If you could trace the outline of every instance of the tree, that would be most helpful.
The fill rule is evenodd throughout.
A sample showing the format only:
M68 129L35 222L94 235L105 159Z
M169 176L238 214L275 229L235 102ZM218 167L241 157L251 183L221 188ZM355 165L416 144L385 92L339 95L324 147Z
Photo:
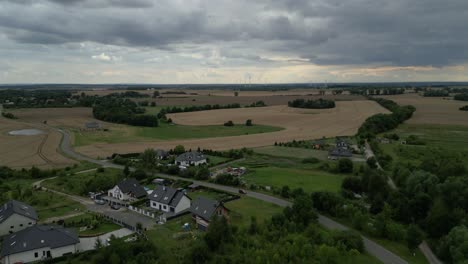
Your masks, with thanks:
M375 169L377 168L377 161L373 155L372 157L371 157L367 159L367 163L370 168Z
M141 155L141 159L143 166L153 172L157 165L157 154L155 150L153 149L146 149Z
M252 125L252 121L253 120L250 119L246 120L246 124L244 125L248 126L252 126L253 124Z
M228 126L229 127L234 126L234 125L233 121L229 120L231 121L227 121L225 124L224 122L224 126Z
M346 158L343 158L339 160L338 165L338 171L342 173L352 173L353 171L353 163L350 159Z
M406 242L409 250L414 251L421 243L423 239L423 234L421 230L414 224L412 224L408 227L406 235Z
M286 185L282 187L281 192L281 196L285 198L289 198L290 193L289 195L290 190L289 186Z
M130 171L128 165L125 165L123 172L126 178L127 177L128 177L130 173Z
M153 94L153 98L156 98L160 96L160 92L158 91L154 91Z
M287 218L298 224L302 224L305 228L309 223L314 222L318 218L314 210L312 200L307 195L302 195L295 198L292 206L290 209L289 207L285 208L284 212Z
M440 256L449 263L467 263L465 262L468 258L468 228L463 225L452 228L448 235L443 238L440 243L439 247L437 251L439 256Z
M141 180L145 179L147 175L146 175L145 171L141 170L142 169L137 169L137 170L133 172L132 176L136 179L140 181Z
M208 168L204 166L198 169L195 175L195 179L200 180L208 180L210 176L210 172Z
M228 224L226 218L215 215L211 220L208 230L204 238L208 246L212 250L216 250L222 246L225 243L229 242L233 240L233 235L231 229Z
M343 180L342 185L342 189L352 191L350 192L356 193L358 194L362 192L361 178L354 176L348 176Z
M251 218L251 222L249 228L249 234L253 235L257 233L258 231L258 226L257 221L255 216L252 216Z
M364 252L364 243L362 238L360 234L354 231L350 230L346 230L342 231L338 231L334 232L333 237L334 240L337 245L342 247L347 251L354 249L362 253Z
M174 149L174 153L178 155L179 155L185 152L185 150L184 146L180 145L177 145Z
M239 93L238 91L235 91L234 94L236 97L240 94Z

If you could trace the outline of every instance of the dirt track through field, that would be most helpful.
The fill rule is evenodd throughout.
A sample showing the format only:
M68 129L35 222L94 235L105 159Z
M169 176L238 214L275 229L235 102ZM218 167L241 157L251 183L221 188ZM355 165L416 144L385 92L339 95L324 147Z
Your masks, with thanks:
M151 142L141 142L110 144L95 144L76 148L77 151L92 157L107 157L114 153L140 152L147 148L159 148L168 149L173 148L177 145L183 145L187 148L195 149L199 147L208 149L221 150L246 147L256 147L272 145L276 142L283 142L295 140L304 140L338 136L353 135L365 119L374 114L389 112L373 101L339 101L334 109L319 110L290 108L286 106L277 106L254 108L226 109L175 114L169 115L175 123L185 125L220 125L230 120L238 124L244 124L247 119L252 119L254 124L270 125L284 127L285 130L270 133L202 139L193 139Z

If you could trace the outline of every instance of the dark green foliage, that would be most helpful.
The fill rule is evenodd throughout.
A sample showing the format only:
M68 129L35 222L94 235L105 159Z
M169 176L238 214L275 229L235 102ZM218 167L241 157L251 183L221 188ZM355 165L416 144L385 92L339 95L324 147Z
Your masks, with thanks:
M461 264L465 263L468 258L468 244L467 246L468 238L468 229L465 225L461 225L453 228L448 235L444 237L441 241L437 250L438 255L445 261L448 263Z
M460 93L462 94L458 94L454 96L455 101L456 100L463 101L468 101L468 93Z
M222 217L215 216L211 220L209 227L204 239L206 243L211 250L216 250L220 247L225 243L231 242L233 240L233 236L231 228L228 224L226 218Z
M136 103L130 100L126 99L107 97L103 97L95 101L95 105L93 107L93 116L97 119L110 122L127 124L135 126L141 126L154 127L158 126L158 117L151 115L142 115L146 110L138 107Z
M422 232L416 225L412 224L408 227L406 235L406 240L408 248L413 251L417 248L422 241L423 239L423 234Z
M338 163L337 168L340 173L352 173L353 171L354 165L352 161L350 159L346 158L343 158L338 161Z
M425 145L425 142L417 136L415 135L410 135L406 140L406 144L411 145Z
M342 183L342 189L358 194L362 192L362 183L360 178L355 176L349 176L345 178Z
M464 106L460 108L459 109L459 110L464 111L468 111L468 105Z
M250 119L246 120L246 121L245 125L248 126L252 126L253 124L252 125L252 121L253 120Z
M226 174L220 174L222 175L218 175L215 179L215 183L224 185L235 186L239 186L241 183L238 177L232 175Z
M364 253L364 245L363 240L360 234L354 231L348 230L344 230L346 231L338 231L334 232L332 236L335 243L338 247L343 248L348 251L353 249L358 251L362 253Z
M367 164L370 168L375 169L377 168L377 161L373 155L372 157L368 158L366 162L367 162Z
M287 186L283 186L281 190L281 196L285 198L289 198L290 194L290 190L289 186L285 185Z
M302 160L302 164L303 163L313 164L320 163L320 160L319 159L314 157L309 157L311 158L306 158Z
M158 115L158 118L163 118L167 114L174 113L189 112L200 111L211 110L224 109L241 108L241 105L237 103L233 103L235 104L221 105L217 104L213 105L193 106L178 107L176 106L163 108Z
M317 100L312 100L296 99L292 101L288 102L288 106L291 107L299 108L316 109L321 109L334 108L335 106L335 102L331 100L321 99L321 98Z
M11 113L7 112L2 112L2 116L9 119L16 119L18 118Z
M224 123L224 126L228 126L229 127L234 126L234 123L232 121L228 121Z
M401 138L397 135L399 134L393 133L389 134L385 134L384 137L391 140L398 140Z
M444 97L449 96L449 92L445 90L431 90L424 92L423 96L426 97Z

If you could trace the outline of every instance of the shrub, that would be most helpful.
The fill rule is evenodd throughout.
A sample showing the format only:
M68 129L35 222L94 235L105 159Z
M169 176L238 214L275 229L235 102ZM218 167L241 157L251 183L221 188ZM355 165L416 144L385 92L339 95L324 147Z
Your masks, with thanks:
M353 171L353 167L354 167L353 163L350 159L346 158L343 158L339 160L337 168L339 172L344 173L352 173Z
M304 158L302 161L302 163L306 163L313 164L319 163L320 161L319 159L314 157L309 157L311 158Z
M250 119L246 120L246 124L244 125L248 126L252 126L253 124L252 125L252 121L253 120Z
M224 126L228 126L229 127L234 126L234 123L231 121L227 121L229 122L224 123Z

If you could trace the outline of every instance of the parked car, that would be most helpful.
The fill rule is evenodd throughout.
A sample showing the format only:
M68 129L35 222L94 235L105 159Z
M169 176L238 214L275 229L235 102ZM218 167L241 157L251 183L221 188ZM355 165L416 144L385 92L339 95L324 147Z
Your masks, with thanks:
M102 205L106 204L106 202L104 200L96 199L94 200L95 204Z
M247 192L243 189L239 189L239 193L242 194L247 194Z
M111 209L116 210L118 210L122 207L119 205L113 204L112 206L111 204Z

